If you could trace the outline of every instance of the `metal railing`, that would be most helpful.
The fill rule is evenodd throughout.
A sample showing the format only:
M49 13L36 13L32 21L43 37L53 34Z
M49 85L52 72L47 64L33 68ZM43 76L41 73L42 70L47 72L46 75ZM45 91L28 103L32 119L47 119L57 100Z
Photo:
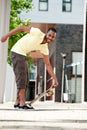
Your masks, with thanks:
M62 75L62 80L61 93L61 102L76 102L76 96L77 82L77 75L78 77L77 70L79 65L83 64L82 60L81 62L78 62L69 64L65 64L66 55L65 54L61 54L63 59ZM68 80L67 73L67 69L72 67L75 67L75 71L74 69L75 73L74 71L75 85L75 93L73 94L70 90Z

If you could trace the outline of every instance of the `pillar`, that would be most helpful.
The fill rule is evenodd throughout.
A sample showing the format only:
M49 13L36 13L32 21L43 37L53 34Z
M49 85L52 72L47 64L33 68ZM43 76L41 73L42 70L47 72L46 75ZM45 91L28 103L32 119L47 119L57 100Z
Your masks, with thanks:
M86 61L86 57L85 59L86 53L86 18L87 4L87 0L85 0L84 5L84 20L83 33L83 63L82 76L82 102L86 101L85 100L86 96L85 93L86 95L85 89L86 91L86 83L85 85L86 79L86 73L85 75L86 69L86 65L85 67L86 63L85 65Z
M8 41L7 41L3 43L2 44L0 40L0 103L3 103L4 94L5 86L6 73L6 69L7 57L7 53ZM2 36L8 32L9 28L9 23L10 9L10 0L0 0L0 39L1 37Z

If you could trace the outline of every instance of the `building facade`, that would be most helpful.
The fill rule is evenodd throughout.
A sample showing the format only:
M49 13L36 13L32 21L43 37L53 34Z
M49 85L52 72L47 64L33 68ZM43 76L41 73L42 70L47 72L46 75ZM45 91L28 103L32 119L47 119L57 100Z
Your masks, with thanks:
M55 70L59 83L59 87L56 89L55 94L55 101L62 101L61 99L62 97L64 101L64 94L70 93L70 95L68 95L68 97L71 102L81 102L82 100L82 64L83 58L82 60L83 38L83 34L84 16L84 7L85 5L83 0L54 0L56 1L50 0L39 0L37 1L33 0L34 8L26 15L24 11L21 16L23 19L28 18L30 19L33 24L37 23L41 26L43 26L43 23L45 23L47 28L49 24L54 24L54 25L57 30L57 37L55 43L53 43L53 44L54 48L53 53L51 53L50 59L52 62L53 67L56 71ZM72 63L76 64L73 66L68 67L70 68L66 68L67 74L67 80L64 73L64 86L62 86L62 80L63 62L63 58L61 55L61 53L66 54L66 63L67 65ZM79 62L79 64L77 67L77 63ZM47 75L45 76L46 78L48 74L44 73ZM66 82L68 82L67 86L66 83ZM63 92L61 92L62 90L63 88ZM53 48L53 47L49 47L52 48ZM76 71L74 70L77 69ZM67 88L68 90L65 89Z
M83 33L84 23L84 15L85 5L85 1L81 0L36 0L31 1L33 2L34 8L28 13L27 14L23 11L20 17L24 20L25 18L30 19L32 24L35 26L39 26L42 31L46 32L46 30L50 27L55 27L57 31L57 37L55 41L52 45L49 46L50 52L50 60L55 73L56 73L59 82L59 86L54 91L54 96L49 98L45 97L44 96L44 100L53 100L59 102L67 101L72 102L80 102L84 101L84 93L84 87L83 78L84 73L82 68L83 64L83 37L84 31ZM50 77L47 72L45 67L43 63L43 58L39 57L41 58L35 58L35 64L34 64L36 68L34 72L35 72L36 76L32 81L32 77L30 83L31 87L34 82L35 88L35 89L30 91L34 91L35 95L36 95L42 91L48 89L46 88L50 86L50 83L47 83L47 81ZM63 70L63 64L65 60L65 65ZM13 86L15 86L15 82L14 81ZM64 55L65 53L66 57L64 57L63 53ZM6 88L8 88L8 85L6 85ZM7 77L8 77L8 72L7 74L6 78ZM8 98L11 99L12 96ZM13 89L10 90L13 92ZM8 79L6 80L8 83Z

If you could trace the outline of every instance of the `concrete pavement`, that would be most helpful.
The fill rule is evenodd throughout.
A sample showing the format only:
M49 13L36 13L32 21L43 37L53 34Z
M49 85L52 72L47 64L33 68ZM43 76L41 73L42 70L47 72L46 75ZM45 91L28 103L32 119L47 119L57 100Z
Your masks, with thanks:
M87 130L87 103L72 103L74 104L68 103L56 103L48 101L49 102L37 102L32 106L36 109L34 110L17 110L13 108L13 102L3 103L5 104L0 104L0 129L3 130L17 130L17 129L21 130L25 130L29 129L34 130L53 130L51 129L58 130Z

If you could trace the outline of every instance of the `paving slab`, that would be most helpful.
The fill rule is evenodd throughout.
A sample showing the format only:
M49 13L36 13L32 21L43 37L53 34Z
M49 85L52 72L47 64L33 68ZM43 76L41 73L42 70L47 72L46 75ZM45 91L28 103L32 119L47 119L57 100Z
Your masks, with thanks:
M67 103L56 103L52 102L48 101L50 102L37 102L32 106L36 109L34 110L24 110L14 109L13 106L14 102L10 102L2 104L0 104L0 129L3 130L17 130L15 129L23 130L21 129L25 130L29 129L34 130L52 130L52 127L55 130L87 130L87 103L73 103L75 104Z

